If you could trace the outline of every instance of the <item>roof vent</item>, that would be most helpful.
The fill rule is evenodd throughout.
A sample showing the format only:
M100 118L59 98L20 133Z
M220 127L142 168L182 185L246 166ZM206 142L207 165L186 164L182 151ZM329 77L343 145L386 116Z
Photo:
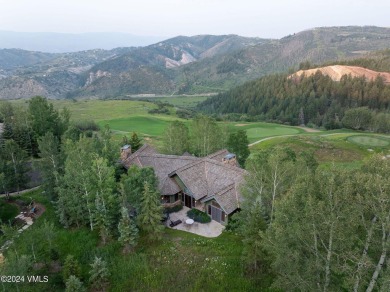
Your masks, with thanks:
M120 149L125 150L126 150L132 147L130 146L132 145L127 144L125 145Z
M224 158L224 160L228 160L232 159L236 157L236 155L232 153L227 154Z

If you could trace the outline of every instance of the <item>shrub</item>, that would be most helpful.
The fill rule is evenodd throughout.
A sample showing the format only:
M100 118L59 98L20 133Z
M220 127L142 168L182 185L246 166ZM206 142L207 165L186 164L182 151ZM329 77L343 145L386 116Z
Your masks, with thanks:
M177 212L183 209L183 206L181 205L175 205L177 206L165 208L165 212L163 212L169 214L172 213Z
M207 223L211 221L211 220L210 216L206 214L207 213L201 211L197 209L192 209L187 212L187 216L197 222L202 223Z
M98 125L95 121L91 120L82 120L74 122L74 126L81 131L84 132L89 130L90 131L99 131L100 129Z

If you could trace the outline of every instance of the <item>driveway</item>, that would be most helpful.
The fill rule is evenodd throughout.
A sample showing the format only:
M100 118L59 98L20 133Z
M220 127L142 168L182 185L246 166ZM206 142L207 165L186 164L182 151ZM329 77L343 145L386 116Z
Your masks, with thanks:
M170 228L184 231L196 234L202 236L211 238L219 236L225 228L223 225L213 220L208 223L203 223L195 222L189 226L185 221L190 218L186 215L190 208L183 206L183 209L178 212L172 213L170 214L170 218L166 222L166 226ZM175 221L180 220L183 222L178 225L173 227L168 226L170 221Z

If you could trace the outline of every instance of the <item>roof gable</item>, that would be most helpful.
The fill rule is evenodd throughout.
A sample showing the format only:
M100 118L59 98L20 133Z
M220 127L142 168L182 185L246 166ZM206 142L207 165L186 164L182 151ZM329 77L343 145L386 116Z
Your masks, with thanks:
M239 184L243 179L243 175L247 172L239 167L232 166L209 158L204 158L199 161L194 162L176 170L170 174L170 176L177 175L191 191L196 200L215 194L233 184Z

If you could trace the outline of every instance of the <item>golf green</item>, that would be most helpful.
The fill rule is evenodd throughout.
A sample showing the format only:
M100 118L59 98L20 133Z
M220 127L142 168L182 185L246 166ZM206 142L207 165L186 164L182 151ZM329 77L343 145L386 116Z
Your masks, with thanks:
M358 144L363 146L374 147L384 147L389 146L390 142L390 140L388 139L370 136L356 135L357 136L352 136L347 138L347 140L353 143Z

